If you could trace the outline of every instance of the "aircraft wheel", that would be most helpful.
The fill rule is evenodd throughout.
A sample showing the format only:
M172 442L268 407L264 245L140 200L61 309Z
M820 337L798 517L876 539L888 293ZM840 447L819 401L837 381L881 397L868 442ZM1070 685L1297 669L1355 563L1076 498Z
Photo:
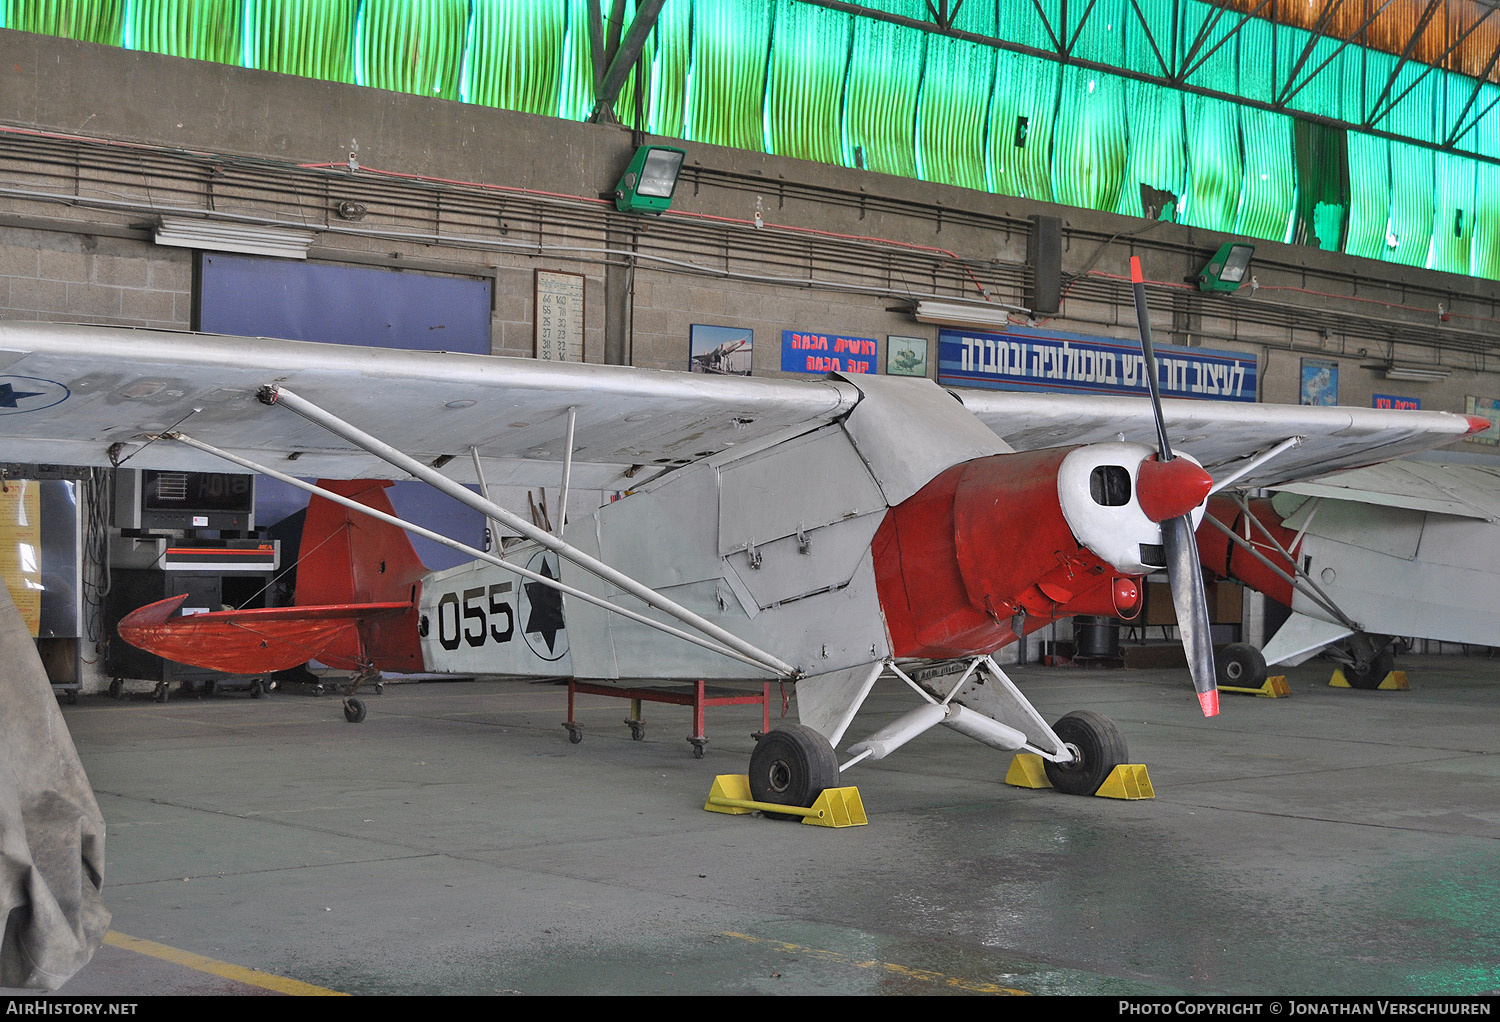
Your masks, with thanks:
M1054 788L1066 794L1093 795L1115 767L1128 759L1128 748L1125 738L1111 719L1094 711L1073 711L1060 718L1053 726L1054 733L1077 755L1075 761L1068 764L1045 763L1045 771Z
M1268 673L1267 664L1260 650L1251 644L1235 643L1225 647L1216 654L1217 681L1220 686L1247 688L1259 688L1264 684Z
M121 698L123 686L121 678L112 679L108 687L108 692L111 698L117 699Z
M168 702L169 692L169 686L165 682L157 684L154 690L153 697L156 702L163 703Z
M249 694L252 699L260 699L264 690L261 679L257 678L252 680L249 686Z
M1346 679L1352 688L1368 690L1376 689L1384 679L1394 668L1394 653L1389 647L1385 647L1367 662L1362 670L1356 665L1347 665L1343 668Z
M350 697L344 701L344 714L347 721L351 723L359 723L365 720L367 713L364 703L357 698Z
M810 807L825 788L836 786L839 778L838 762L833 748L818 731L801 724L786 724L769 732L757 743L750 759L749 778L752 799L759 802ZM770 818L796 820L799 816L789 814L767 813Z

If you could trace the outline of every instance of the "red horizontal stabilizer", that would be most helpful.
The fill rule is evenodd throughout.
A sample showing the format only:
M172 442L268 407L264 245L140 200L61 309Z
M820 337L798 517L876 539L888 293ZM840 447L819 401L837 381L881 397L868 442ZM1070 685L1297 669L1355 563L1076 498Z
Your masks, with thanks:
M315 659L333 666L356 669L361 665L329 653L340 646L357 648L357 634L360 624L413 609L409 602L392 602L255 609L184 615L176 613L187 597L185 593L135 610L117 624L120 638L148 652L176 662L233 674L265 674L294 667Z

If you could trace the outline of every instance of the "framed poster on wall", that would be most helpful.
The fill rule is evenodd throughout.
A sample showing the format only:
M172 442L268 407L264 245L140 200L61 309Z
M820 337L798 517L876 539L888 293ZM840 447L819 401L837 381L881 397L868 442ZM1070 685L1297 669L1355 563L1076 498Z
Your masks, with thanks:
M927 376L928 360L928 339L920 337L887 335L887 374L895 375L923 377Z
M753 363L753 329L702 324L693 324L690 328L690 348L689 369L693 372L722 375L751 376Z
M584 275L554 271L536 270L535 275L535 312L534 319L535 357L542 360L583 362L584 358L583 345L584 305Z
M1304 358L1301 363L1300 398L1299 403L1303 405L1330 406L1338 404L1338 363L1334 361Z

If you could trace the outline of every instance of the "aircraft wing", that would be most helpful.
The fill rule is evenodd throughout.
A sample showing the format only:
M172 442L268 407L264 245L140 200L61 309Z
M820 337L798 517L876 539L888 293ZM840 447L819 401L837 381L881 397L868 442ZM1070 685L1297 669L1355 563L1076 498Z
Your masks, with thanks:
M1290 484L1276 489L1309 497L1321 497L1478 519L1490 522L1500 521L1500 466L1469 464L1451 464L1409 460L1388 463L1336 474L1313 481Z
M860 400L855 386L836 380L778 380L648 370L639 368L69 324L0 322L0 461L103 466L115 459L140 469L223 470L227 464L171 441L147 442L150 436L175 429L240 456L301 477L390 478L391 467L285 409L267 407L256 396L264 386L277 383L463 483L477 481L470 450L477 447L489 485L556 485L570 407L576 410L572 484L580 489L624 489L668 468L730 450L752 448L838 420ZM1280 484L1408 455L1455 440L1487 422L1449 413L1170 401L1163 402L1171 440L1219 477L1290 436L1307 437L1302 447L1281 454L1240 481L1246 487ZM965 391L961 400L1017 451L1117 439L1155 443L1154 419L1146 398Z
M1234 483L1245 489L1282 484L1406 456L1445 444L1489 426L1487 421L1449 412L1375 410L1349 407L1296 406L1165 399L1162 404L1172 448L1194 455L1217 480L1289 437L1305 437L1302 445L1276 456ZM1156 445L1156 427L1148 400L1127 396L1086 396L997 391L964 391L962 402L1016 450L1121 440Z
M0 461L107 467L111 449L131 467L166 470L234 471L227 463L166 440L146 445L147 436L177 428L196 439L299 477L391 478L391 467L285 409L268 407L256 398L262 386L279 384L462 482L476 482L470 448L479 448L487 484L557 485L570 407L577 407L572 482L579 489L625 489L667 468L740 446L760 444L837 420L859 400L856 389L835 381L785 381L644 370L624 367L108 327L0 321Z

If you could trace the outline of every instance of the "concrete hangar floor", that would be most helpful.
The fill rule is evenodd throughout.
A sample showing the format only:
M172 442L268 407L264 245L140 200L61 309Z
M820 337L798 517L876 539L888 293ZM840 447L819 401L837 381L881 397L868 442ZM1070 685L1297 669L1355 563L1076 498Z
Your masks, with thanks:
M1292 699L1226 697L1221 717L1205 721L1182 672L1017 668L1013 676L1049 719L1082 707L1114 716L1155 785L1155 800L1121 801L1004 786L1006 758L942 727L845 776L860 788L871 824L840 830L702 811L714 774L744 772L760 710L742 705L709 710L707 756L692 758L689 709L648 705L645 741L631 741L622 701L579 696L582 744L567 741L565 687L508 680L387 685L361 726L345 724L337 697L214 695L171 699L86 697L64 711L108 824L106 899L114 919L108 942L61 995L337 993L380 994L1487 994L1500 989L1500 663L1461 657L1406 657L1410 692L1329 689L1330 666L1318 661L1289 671ZM911 706L911 692L885 680L851 733L872 730Z

